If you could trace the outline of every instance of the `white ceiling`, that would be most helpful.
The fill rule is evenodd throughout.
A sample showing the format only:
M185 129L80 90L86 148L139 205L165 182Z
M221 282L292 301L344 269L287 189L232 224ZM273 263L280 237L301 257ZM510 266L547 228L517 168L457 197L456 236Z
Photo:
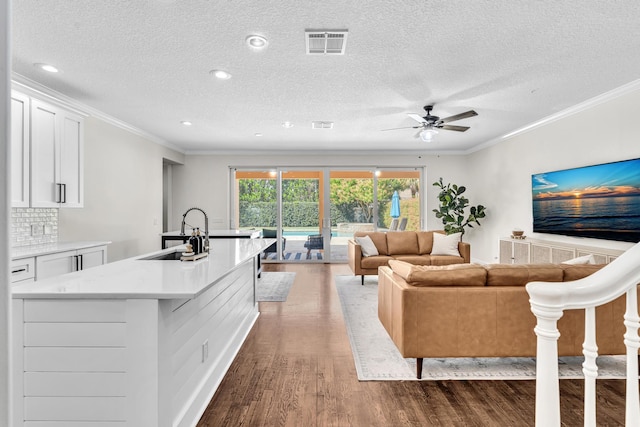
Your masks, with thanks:
M14 72L169 142L187 152L222 151L390 151L398 153L465 151L640 78L640 2L636 0L603 1L511 0L409 0L343 1L149 0L75 1L14 0L12 26L13 68ZM431 144L414 138L415 130L380 131L384 129L415 125L406 113L424 114L423 105L435 103L434 114L444 117L473 109L480 115L452 123L472 127L465 133L442 131ZM349 30L345 56L312 56L305 53L305 33L307 29ZM265 35L270 45L258 53L244 43L249 34ZM57 74L46 74L32 64L49 62L62 70ZM336 122L332 130L311 130L313 120ZM230 80L216 80L209 72L221 68L233 74ZM281 123L291 121L295 126L286 130ZM182 126L182 119L194 122L192 127Z

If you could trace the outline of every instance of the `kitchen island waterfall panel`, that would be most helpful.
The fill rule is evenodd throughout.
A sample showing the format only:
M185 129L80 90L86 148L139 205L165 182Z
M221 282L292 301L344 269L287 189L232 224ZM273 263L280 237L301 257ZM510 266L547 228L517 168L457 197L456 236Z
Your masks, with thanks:
M13 302L14 352L14 425L28 427L46 421L53 425L65 425L81 420L87 425L114 426L133 425L143 427L194 426L212 397L259 314L255 300L256 256L261 248L255 247L258 252L248 251L223 274L211 266L199 270L202 277L210 278L210 267L215 271L216 280L208 285L203 282L189 289L194 293L192 298L183 298L184 286L169 287L170 294L182 297L144 298L139 290L130 289L131 298L121 298L122 286L114 283L118 291L111 299L102 291L96 292L95 283L87 288L80 288L81 295L73 295L65 288L66 295L53 294L47 299L45 289L52 290L61 285L59 278L42 281L43 289L33 289L26 298L15 297ZM211 255L207 260L186 263L178 261L131 261L135 263L157 263L159 269L192 269L197 262L216 263ZM109 268L100 275L100 283L104 286ZM77 275L87 274L90 280L97 280L89 269ZM98 298L85 297L89 288ZM74 272L68 275L75 281L80 281ZM57 284L52 287L44 283L51 280ZM125 270L132 266L123 261ZM142 283L143 289L150 289L149 285ZM265 247L273 242L266 240Z

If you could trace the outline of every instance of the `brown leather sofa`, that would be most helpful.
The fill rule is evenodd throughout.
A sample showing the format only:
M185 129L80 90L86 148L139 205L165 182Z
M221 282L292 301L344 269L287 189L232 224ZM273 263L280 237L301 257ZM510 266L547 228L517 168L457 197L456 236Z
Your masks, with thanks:
M348 263L354 274L362 276L362 283L364 283L364 275L378 275L378 267L388 265L389 260L395 259L418 265L444 265L464 263L470 263L470 245L465 242L458 242L458 250L461 256L445 255L431 255L433 244L433 233L444 234L444 231L410 231L370 232L362 231L354 233L354 239L348 240ZM360 245L356 243L355 237L370 236L380 255L364 257Z
M511 265L501 264L487 265L469 264L434 267L423 267L392 261L389 266L379 267L378 296L378 317L404 358L417 358L417 377L421 378L423 358L484 357L536 357L536 337L534 330L537 321L531 310L525 286L529 281L543 281L560 282L580 279L600 269L604 265L577 265L547 264ZM626 304L625 295L596 309L597 352L602 355L625 354L623 318ZM559 319L558 326L561 335L558 344L558 356L581 356L584 337L584 310L569 310Z

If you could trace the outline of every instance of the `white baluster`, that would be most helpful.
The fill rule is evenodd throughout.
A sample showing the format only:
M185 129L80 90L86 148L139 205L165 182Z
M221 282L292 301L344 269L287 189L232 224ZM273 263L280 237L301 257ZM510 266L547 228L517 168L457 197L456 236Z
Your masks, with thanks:
M557 322L564 313L560 310L551 310L536 306L532 303L532 311L537 318L537 324L534 330L537 336L536 386L536 396L535 423L536 427L560 427L560 411L558 365L558 355L557 342L560 334L557 328Z
M585 379L584 410L584 427L596 427L596 379L598 375L598 368L596 362L598 354L596 340L596 322L595 307L590 307L585 309L585 340L583 344L583 352L585 359L583 365L583 371Z
M640 405L638 384L638 350L640 347L640 339L638 335L638 330L640 326L640 317L638 316L637 293L637 287L633 286L626 294L626 311L624 317L624 323L626 327L626 332L624 336L624 342L626 346L627 352L626 391L626 411L625 415L626 425L635 425L640 419Z

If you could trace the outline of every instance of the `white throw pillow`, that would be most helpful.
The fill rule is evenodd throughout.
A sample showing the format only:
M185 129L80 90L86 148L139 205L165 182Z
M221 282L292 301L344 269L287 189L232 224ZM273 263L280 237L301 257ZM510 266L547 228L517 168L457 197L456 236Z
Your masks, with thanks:
M590 255L586 255L572 259L562 262L562 264L578 265L581 264L596 264L594 256L591 253Z
M379 255L378 251L370 236L365 236L361 237L356 237L355 239L356 243L360 245L363 256L366 257Z
M433 232L433 245L431 255L439 255L460 256L458 248L458 244L460 241L461 233L456 233L448 235L444 235L439 233Z

